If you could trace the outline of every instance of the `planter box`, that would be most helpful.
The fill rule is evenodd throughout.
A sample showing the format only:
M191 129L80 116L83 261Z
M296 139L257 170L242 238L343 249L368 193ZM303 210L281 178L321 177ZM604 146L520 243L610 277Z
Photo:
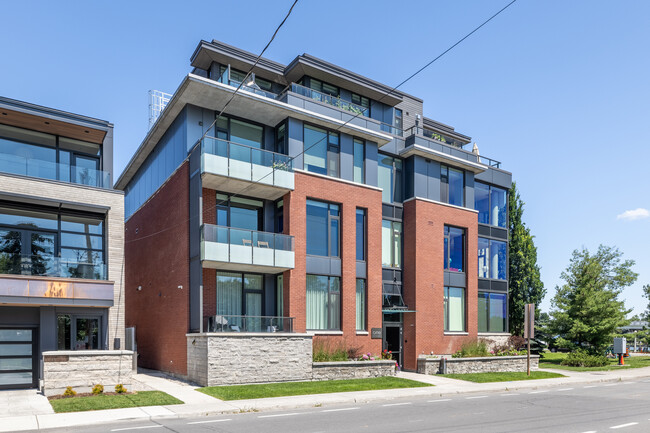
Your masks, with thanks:
M463 358L446 358L446 374L452 374L478 373L493 372L525 372L527 368L527 356L495 356L491 357ZM425 356L418 357L418 365L417 369L418 373L431 375L443 373L442 368L442 363L440 358L429 358ZM539 355L531 355L531 369L538 369Z
M389 360L378 360L376 361L358 361L336 362L323 362L313 363L312 370L312 380L317 381L328 380L354 379L393 376L396 374L395 367L395 361Z
M77 392L90 392L95 384L102 384L107 392L113 392L116 384L123 384L129 391L132 383L133 365L133 352L116 350L88 350L84 351L49 351L43 352L43 391L46 396L62 394L69 385Z

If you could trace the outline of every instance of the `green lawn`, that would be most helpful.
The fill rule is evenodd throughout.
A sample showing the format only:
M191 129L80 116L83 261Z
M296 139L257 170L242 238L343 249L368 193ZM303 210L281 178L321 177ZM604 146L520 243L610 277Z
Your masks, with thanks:
M365 379L340 380L305 382L293 382L247 385L223 386L200 388L198 391L222 400L233 400L302 395L342 392L376 390L402 388L426 387L432 385L420 382L390 376Z
M133 394L107 395L89 396L50 400L50 403L56 413L86 411L135 407L164 405L183 404L183 402L161 391L143 391Z
M447 374L442 376L454 379L458 379L477 383L498 382L510 381L531 380L564 377L563 375L555 373L536 371L531 371L531 375L529 377L526 372L499 372L456 374Z
M578 367L564 366L560 364L567 355L566 353L555 353L545 352L539 362L539 368L549 368L576 371L606 371L624 368L631 368L650 367L650 356L631 356L624 359L625 366L618 366L618 359L610 359L610 363L608 366L600 367Z

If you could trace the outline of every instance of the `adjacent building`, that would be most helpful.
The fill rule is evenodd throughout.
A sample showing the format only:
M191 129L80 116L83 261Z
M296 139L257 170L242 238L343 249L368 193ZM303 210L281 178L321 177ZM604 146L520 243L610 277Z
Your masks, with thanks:
M105 121L24 102L0 97L0 389L37 387L43 376L43 353L51 351L76 351L118 349L124 340L124 300L123 285L124 193L112 188L113 125ZM69 385L76 386L70 375Z
M453 354L466 339L507 335L508 259L507 191L511 184L511 174L500 167L500 162L463 149L472 139L452 127L425 117L421 99L304 53L286 65L262 58L246 82L242 82L257 56L217 41L200 41L191 58L192 72L185 76L115 185L125 192L126 234L126 325L136 327L140 365L184 376L188 370L188 333L309 333L318 342L374 353L389 349L404 368L415 369L419 354Z

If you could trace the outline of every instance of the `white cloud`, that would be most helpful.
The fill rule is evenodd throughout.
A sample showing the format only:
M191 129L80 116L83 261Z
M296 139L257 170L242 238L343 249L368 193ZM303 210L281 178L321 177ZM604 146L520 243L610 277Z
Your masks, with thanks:
M638 208L633 210L627 210L621 214L617 215L617 219L630 221L648 218L650 217L650 210L642 208Z

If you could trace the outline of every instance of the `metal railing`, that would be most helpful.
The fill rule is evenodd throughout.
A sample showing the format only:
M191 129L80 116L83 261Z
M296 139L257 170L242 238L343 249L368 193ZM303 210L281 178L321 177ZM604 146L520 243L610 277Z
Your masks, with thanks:
M103 263L91 263L68 260L61 258L43 254L27 255L19 255L4 253L0 253L0 274L40 276L102 280L107 280L107 266Z
M111 188L110 177L110 173L99 170L81 167L69 164L60 163L11 154L0 154L0 172L18 175L27 176L51 180L56 180L71 183L109 189Z
M247 163L260 165L278 170L292 172L292 158L286 155L233 142L208 136L203 139L201 144L202 148L202 153L207 153Z
M292 92L306 97L350 112L368 117L370 112L368 107L364 107L349 101L344 100L339 97L333 96L301 85L296 83L291 83L289 90Z
M201 238L203 241L234 245L246 247L265 249L271 249L285 251L294 251L294 237L289 235L259 231L234 228L209 224L204 224L201 228Z
M216 315L207 317L207 321L206 332L262 332L266 333L279 332L284 332L293 333L293 327L294 317L270 316L231 315L230 315Z
M425 138L439 145L446 146L458 152L462 153L466 156L473 156L476 162L482 163L491 167L499 168L501 163L498 161L481 155L477 155L464 149L458 145L449 143L456 143L456 140L450 138L416 126L414 126L406 130L406 136L417 135Z

